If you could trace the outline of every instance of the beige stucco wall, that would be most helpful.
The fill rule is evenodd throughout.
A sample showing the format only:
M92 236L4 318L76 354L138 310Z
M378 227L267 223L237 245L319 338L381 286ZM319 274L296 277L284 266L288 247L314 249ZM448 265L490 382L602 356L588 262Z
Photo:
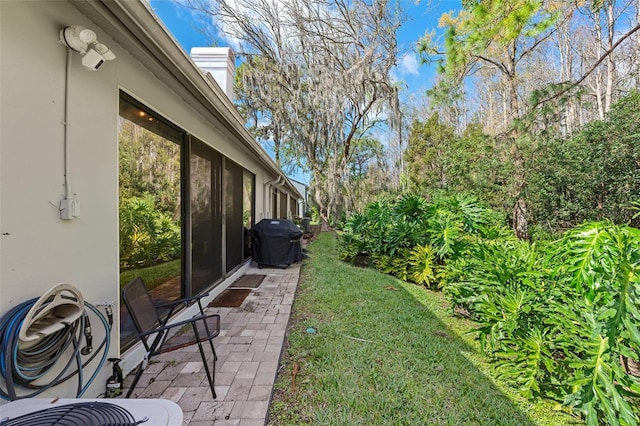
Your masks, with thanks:
M94 304L118 301L118 150L117 145L118 93L122 89L182 128L215 148L256 175L255 205L257 221L264 217L263 183L274 178L247 151L234 143L220 125L200 115L184 100L178 97L98 27L67 2L0 2L0 184L0 315L19 303L39 296L57 283L67 282L79 288L86 300ZM58 41L58 31L66 25L83 25L95 31L99 40L109 46L118 58L105 64L96 72L86 71L80 63L80 54L73 54L69 93L68 140L70 189L80 203L80 217L73 220L60 220L58 205L64 194L64 100L66 49ZM110 372L106 369L86 396L93 397L103 392L105 381ZM117 314L112 336L111 356L119 355ZM48 394L72 397L74 382ZM95 339L100 339L100 328L94 324Z

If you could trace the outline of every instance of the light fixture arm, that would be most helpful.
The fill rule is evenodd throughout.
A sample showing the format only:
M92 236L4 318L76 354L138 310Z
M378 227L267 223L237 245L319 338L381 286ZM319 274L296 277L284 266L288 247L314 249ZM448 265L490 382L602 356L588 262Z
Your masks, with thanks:
M61 42L71 49L84 55L89 47L89 45L97 42L97 37L94 31L78 25L68 26L60 30L60 38Z

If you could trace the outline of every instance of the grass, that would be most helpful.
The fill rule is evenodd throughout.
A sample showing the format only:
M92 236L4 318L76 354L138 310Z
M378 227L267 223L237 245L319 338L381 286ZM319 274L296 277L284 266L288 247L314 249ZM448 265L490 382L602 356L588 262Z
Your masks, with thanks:
M177 259L172 261L149 267L124 271L120 273L120 288L122 289L125 285L138 276L142 277L145 283L150 290L176 276L179 276L181 272L181 259Z
M312 257L304 263L293 312L286 350L275 386L269 417L269 425L309 424L314 425L548 425L580 424L555 404L540 402L533 403L519 399L513 392L492 378L490 365L480 352L477 344L465 332L473 328L471 322L454 318L448 313L448 304L442 295L371 270L354 267L338 260L334 234L322 233L308 248Z

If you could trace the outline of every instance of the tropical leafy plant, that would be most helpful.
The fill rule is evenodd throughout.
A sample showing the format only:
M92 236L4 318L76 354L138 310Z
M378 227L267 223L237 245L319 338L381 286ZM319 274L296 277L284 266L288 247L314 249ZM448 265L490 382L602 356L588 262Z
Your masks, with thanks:
M463 195L456 195L452 197L439 197L432 203L427 202L424 197L413 193L402 194L396 201L381 200L369 203L361 214L355 214L345 222L341 236L340 255L343 260L353 261L358 254L366 253L372 257L374 266L381 271L390 273L424 285L436 285L436 277L424 272L426 265L440 266L448 259L452 259L464 248L466 236L483 232L495 223L495 216L475 198ZM414 273L409 264L409 256L405 254L419 247L429 246L436 255L435 259L413 259L414 264L421 262L423 273ZM422 256L427 256L423 251Z
M638 361L640 353L640 309L640 230L626 226L618 226L607 221L586 223L568 232L555 248L552 258L561 262L555 273L560 283L565 283L576 291L583 298L588 309L582 311L583 326L589 333L574 333L564 336L565 346L572 345L567 352L574 377L569 382L572 386L572 391L564 401L584 414L588 424L598 424L601 420L613 425L638 425L640 394L640 378L633 376L622 367L621 360L626 358Z
M416 194L407 194L396 200L368 204L362 215L355 215L346 224L341 238L343 254L368 253L377 270L423 285L442 289L451 302L454 311L464 313L478 323L475 332L483 348L494 358L499 375L527 398L550 397L563 402L584 416L588 424L605 423L626 426L637 426L640 406L640 378L631 374L626 365L640 360L640 230L624 225L616 225L608 221L589 222L568 231L557 241L549 242L549 235L539 243L518 240L509 229L501 225L498 217L471 198L463 196L438 198L430 204Z
M555 371L557 363L553 356L549 343L548 330L536 325L531 329L520 334L519 339L506 339L504 348L496 354L498 377L508 381L525 397L530 399L543 393L544 382L547 382Z
M435 252L429 245L416 245L411 251L409 261L409 268L411 281L427 287L437 287L438 282L437 271L438 265L437 267Z
M416 223L422 223L429 211L429 205L423 197L414 193L405 193L398 199L393 208L393 214L398 219L407 220Z
M150 266L178 258L180 254L181 240L181 231L180 224L175 221L170 213L158 210L154 195L146 194L141 197L131 197L121 201L119 214L120 224L120 254L121 270Z
M450 211L438 209L430 220L427 233L429 237L430 244L441 259L453 255L456 250L456 245L459 241L463 230L463 223Z
M373 264L375 265L376 269L381 272L395 276L401 280L408 281L410 276L410 259L409 261L410 252L407 248L403 248L399 250L397 257L385 254L376 254L372 255Z
M445 199L444 203L448 210L457 216L461 221L464 231L471 233L477 232L484 226L496 221L496 215L480 203L477 197L458 193Z
M362 254L365 250L365 244L362 236L352 232L345 232L342 236L339 256L341 260L353 263L358 255Z
M512 237L494 240L480 239L470 242L461 256L457 257L464 260L448 263L445 267L445 292L451 296L453 305L462 305L472 313L479 309L486 299L492 299L494 295L522 288L536 288L539 274L536 270L536 266L540 261L539 257L531 244Z

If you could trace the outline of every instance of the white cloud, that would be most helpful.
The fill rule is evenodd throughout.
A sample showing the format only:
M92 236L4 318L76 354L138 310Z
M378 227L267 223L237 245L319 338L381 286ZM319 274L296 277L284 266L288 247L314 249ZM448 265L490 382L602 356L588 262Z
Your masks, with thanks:
M419 76L419 64L415 54L411 53L407 53L409 54L404 55L400 60L399 70L400 74L405 75L412 75Z

